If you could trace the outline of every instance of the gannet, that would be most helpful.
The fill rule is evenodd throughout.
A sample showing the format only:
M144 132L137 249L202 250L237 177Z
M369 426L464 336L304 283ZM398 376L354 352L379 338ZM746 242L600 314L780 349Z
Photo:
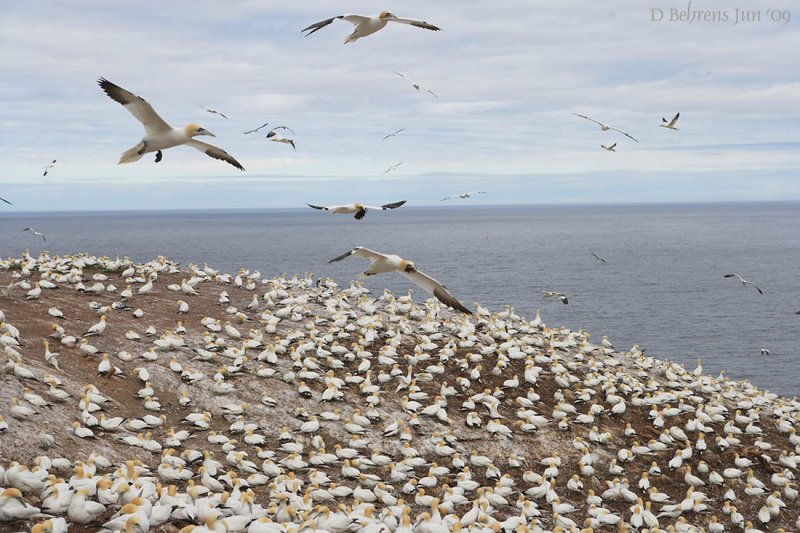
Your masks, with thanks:
M601 257L594 253L591 253L592 256L599 261L603 263L607 263L607 261Z
M763 348L761 348L760 351L761 355L765 356L769 356L770 354L770 353L769 349Z
M397 130L383 137L382 140L385 140L391 137L395 136L401 132L405 131L405 128L402 128Z
M384 171L383 174L385 174L389 172L394 170L400 166L405 162L403 161L401 161L391 166Z
M606 149L604 150L614 152L616 151L615 148L617 144L618 143L613 143L612 145L608 146L601 144L601 148Z
M7 204L12 205L13 205L13 203L9 201L4 198L0 197L0 201L2 201Z
M49 169L51 169L55 164L57 160L55 158L54 160L44 167L43 168L43 176L47 176Z
M389 12L383 11L379 15L372 17L358 15L348 14L336 16L313 24L300 31L303 32L310 30L306 35L310 35L332 23L334 20L341 19L351 23L356 27L344 42L344 44L354 42L360 38L370 35L384 28L389 21L397 22L435 31L440 31L441 29L426 22L412 19L400 18Z
M268 123L264 123L264 124L254 129L244 132L242 133L244 134L248 134L257 132L262 129L268 125Z
M438 95L437 95L432 91L428 89L423 87L419 84L400 73L395 71L392 72L405 79L411 83L411 85L415 90L419 91L420 89L424 89L425 91L438 98Z
M568 295L559 292L553 291L541 291L543 299L549 299L554 297L559 300L566 305L568 304Z
M274 142L279 142L289 144L296 150L295 144L293 140L282 136L275 131L281 129L286 129L294 134L295 132L289 128L285 126L277 126L269 131L266 136L267 139Z
M44 234L38 231L31 227L27 227L22 230L23 231L31 231L34 235L42 237L43 241L46 242L46 238Z
M752 285L758 292L758 293L763 295L763 292L758 285L754 282L746 280L739 275L735 273L729 273L724 275L725 278L735 277L738 278L742 286Z
M585 119L593 122L600 125L602 131L614 130L624 135L637 142L640 142L629 134L619 129L612 127L608 126L608 125L587 116L575 113L571 113L574 115Z
M361 247L356 247L346 253L332 259L329 263L338 262L353 255L370 260L370 264L362 275L367 276L396 271L405 277L432 294L440 301L450 307L468 314L473 314L450 293L445 286L433 278L417 270L414 263L394 255L386 255Z
M668 129L678 130L678 129L675 125L680 116L680 113L677 113L672 119L672 120L668 122L667 119L662 117L662 122L663 123L659 124L659 127L669 128Z
M162 155L161 150L185 144L199 150L209 156L229 163L240 170L244 170L241 164L221 148L193 139L193 137L204 135L215 137L212 133L201 126L196 124L190 124L182 128L173 128L163 120L145 100L103 78L99 78L98 83L108 96L122 105L138 120L142 123L145 129L145 135L137 145L123 153L118 164L122 164L137 161L147 152L156 152L156 162L160 162Z
M406 200L390 203L379 206L370 206L357 203L340 205L326 206L320 206L309 204L305 204L310 207L319 210L329 211L333 214L348 214L355 213L354 218L360 220L364 218L368 210L388 210L397 208L405 204Z
M456 198L464 199L469 198L473 195L476 194L483 194L488 193L485 191L471 191L455 195L446 197L447 198L443 198L439 201L445 201Z
M203 106L199 106L202 108L207 112L212 114L216 114L227 120L229 118L224 114L214 109Z

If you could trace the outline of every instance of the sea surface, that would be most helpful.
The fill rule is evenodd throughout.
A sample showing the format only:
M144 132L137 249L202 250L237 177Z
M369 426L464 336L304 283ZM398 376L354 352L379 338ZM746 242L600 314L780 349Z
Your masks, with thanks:
M693 368L697 358L702 358L705 372L750 380L759 387L790 396L800 392L800 289L800 203L627 206L405 207L389 212L369 212L364 220L305 209L246 211L104 212L92 213L18 213L0 210L0 256L18 256L26 249L60 254L84 251L99 255L126 256L138 261L165 255L186 265L191 262L233 272L242 266L266 275L310 272L346 284L368 265L357 257L329 265L327 261L357 245L413 259L419 269L443 282L468 307L475 302L498 312L509 305L531 320L538 308L545 323L588 331L596 343L606 334L619 350L639 344L647 354L679 361ZM377 297L386 286L404 295L410 284L394 273L365 280ZM722 275L734 271L760 284L764 295ZM541 299L541 290L555 290L569 294L569 305ZM47 242L21 229L29 225L46 234ZM415 300L428 296L421 289L414 291ZM592 251L607 260L605 265L592 257ZM769 348L771 356L760 356L760 348Z

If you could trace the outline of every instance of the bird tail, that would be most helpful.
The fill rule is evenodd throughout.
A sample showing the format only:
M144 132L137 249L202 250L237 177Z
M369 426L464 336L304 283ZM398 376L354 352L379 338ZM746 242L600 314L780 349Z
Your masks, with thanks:
M143 154L139 152L141 152L141 143L132 148L127 150L121 154L118 164L122 164L131 163L137 161L142 158Z

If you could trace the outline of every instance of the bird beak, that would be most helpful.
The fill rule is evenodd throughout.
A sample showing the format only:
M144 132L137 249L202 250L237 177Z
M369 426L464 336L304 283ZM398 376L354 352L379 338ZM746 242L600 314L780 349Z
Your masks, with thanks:
M204 128L200 128L202 129L198 130L198 135L205 135L213 137L217 137L214 134Z

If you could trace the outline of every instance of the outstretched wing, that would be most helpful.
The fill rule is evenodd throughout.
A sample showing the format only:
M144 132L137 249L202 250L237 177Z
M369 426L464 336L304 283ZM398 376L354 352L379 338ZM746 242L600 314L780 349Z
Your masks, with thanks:
M639 141L631 135L619 129L611 127L608 128L610 129L619 132L638 143Z
M248 134L256 132L265 127L269 124L267 123L265 123L257 128L244 132L242 133L244 134Z
M1 197L0 196L0 201L2 201L10 205L14 205L11 202Z
M450 199L454 198L454 196L449 196L445 198L443 198L439 201L446 201Z
M384 210L397 208L405 204L407 202L404 200L402 201L392 203L384 204L380 206L380 209Z
M357 15L339 15L310 25L302 30L301 33L310 30L306 35L306 36L310 35L331 24L334 20L341 19L345 20L354 25L357 25L369 19L368 17Z
M170 130L171 128L154 110L150 104L142 98L122 88L103 78L99 78L98 83L100 86L109 97L121 104L138 120L142 123L147 133Z
M473 313L468 309L449 292L446 287L435 279L417 270L412 272L400 271L400 274L430 293L441 302L449 307L468 314Z
M325 210L325 211L329 210L329 208L324 206L318 206L306 203L308 204L305 204L312 208L319 210Z
M189 140L186 144L195 148L213 158L227 162L236 168L243 171L245 170L241 164L223 149L207 143L195 140Z
M742 277L739 275L735 273L729 273L724 275L725 278L729 278L734 277L738 278L740 281L744 281Z
M679 118L680 117L680 113L677 113L669 123L668 125L670 126L674 126ZM666 120L665 121L666 123Z
M388 20L417 27L434 31L441 31L441 28L438 27L424 21L416 20L415 19L399 18L389 18Z
M329 260L329 263L337 262L347 258L353 255L367 259L371 261L375 261L381 259L385 259L387 256L362 247L356 247L351 250L341 255Z
M597 124L602 126L604 124L594 119L587 116L575 113L570 113L572 114L579 117L593 122Z

